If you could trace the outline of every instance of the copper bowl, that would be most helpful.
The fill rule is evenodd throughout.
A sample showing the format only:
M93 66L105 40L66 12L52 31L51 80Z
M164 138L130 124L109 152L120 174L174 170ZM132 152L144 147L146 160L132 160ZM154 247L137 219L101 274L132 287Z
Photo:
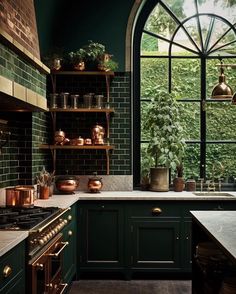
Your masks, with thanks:
M74 193L74 191L78 188L79 184L79 182L77 178L73 177L66 176L64 177L60 177L56 180L55 184L58 191L61 192L68 194Z

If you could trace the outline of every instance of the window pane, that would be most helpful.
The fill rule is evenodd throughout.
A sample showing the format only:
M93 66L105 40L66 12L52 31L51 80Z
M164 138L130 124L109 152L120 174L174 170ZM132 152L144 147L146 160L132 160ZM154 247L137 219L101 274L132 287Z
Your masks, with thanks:
M185 140L199 140L200 138L200 103L196 102L179 102L180 104L180 114L181 124L184 130L185 138Z
M147 150L148 143L141 143L141 177L145 176L149 174L150 167L152 167L154 166L154 162L153 160L148 154L146 150Z
M146 33L144 33L142 34L141 45L141 55L157 55L158 53L158 40L157 38L150 35Z
M198 59L185 59L179 58L177 59L172 59L172 90L175 94L177 93L178 98L187 99L200 99L200 60Z
M163 2L168 5L168 6L175 15L177 15L180 20L182 20L196 13L195 4L195 0L179 1L168 0L164 0Z
M234 126L235 126L236 116L236 107L230 103L224 102L210 102L206 104L207 134L207 140L236 140L236 134Z
M236 152L236 144L208 144L206 150L206 176L209 180L213 175L216 179L220 177L223 177L226 182L228 181L232 181L235 176L236 178L236 160L235 156ZM213 163L214 165L214 171L213 168Z
M183 161L184 173L184 178L187 179L193 178L195 179L199 178L199 164L200 152L200 148L199 144L187 144L187 146L184 159Z
M156 92L157 89L162 88L167 89L167 86L168 62L166 59L156 58L142 58L141 61L141 97L144 98L150 98L154 96Z
M173 19L169 14L162 6L158 4L153 10L149 16L145 24L144 29L150 32L161 35L167 39L170 39L177 26L176 22Z
M236 18L235 12L236 6L236 4L234 0L233 1L219 0L215 1L203 0L197 0L198 4L198 9L199 13L213 13L217 15L219 15L227 19L233 23L235 22Z
M149 140L149 134L148 130L143 127L144 121L145 123L146 113L146 108L149 103L150 102L147 102L141 101L141 141L145 141Z

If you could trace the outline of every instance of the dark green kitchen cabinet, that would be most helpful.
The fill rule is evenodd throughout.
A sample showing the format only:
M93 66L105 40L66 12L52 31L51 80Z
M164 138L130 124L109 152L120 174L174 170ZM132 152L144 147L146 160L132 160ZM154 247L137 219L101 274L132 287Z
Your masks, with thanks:
M160 272L168 272L175 271L180 268L180 250L181 228L181 211L178 205L174 206L170 203L155 201L144 202L140 201L141 202L133 202L127 203L127 215L129 231L127 235L128 265L133 271L141 271L146 270Z
M90 201L88 202L79 202L79 244L79 269L80 273L89 269L94 270L98 269L109 270L120 270L124 265L124 210L122 205L114 202L104 201Z
M134 269L153 269L156 271L163 271L167 270L169 271L178 269L180 266L180 233L181 222L180 218L174 219L163 218L153 219L137 219L130 221L130 242L129 251L128 255L130 256L130 266Z
M78 273L106 272L117 271L122 274L126 279L130 279L137 273L148 273L146 272L190 274L192 269L192 263L191 244L192 240L191 233L192 229L191 210L236 210L236 201L222 201L212 200L208 201L166 200L105 200L99 201L95 200L83 201L79 201L78 216L79 221L78 246L79 257L78 268Z
M21 243L16 246L0 258L0 273L1 271L0 280L0 293L5 294L24 294L25 292L25 243L23 240Z
M69 211L65 214L64 219L68 220L68 225L64 228L62 232L63 234L63 241L68 243L63 252L63 265L62 270L63 282L69 284L70 284L73 278L75 277L76 273L76 247L77 237L76 239L77 231L77 211L76 204L74 204Z

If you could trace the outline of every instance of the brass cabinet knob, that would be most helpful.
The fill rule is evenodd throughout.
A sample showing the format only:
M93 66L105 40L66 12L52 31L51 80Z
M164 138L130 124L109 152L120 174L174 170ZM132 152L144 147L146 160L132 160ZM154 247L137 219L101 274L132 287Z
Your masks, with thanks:
M40 263L38 263L37 262L36 267L38 270L43 270L44 269L44 265Z
M12 272L12 268L8 265L6 265L3 270L3 277L6 278L10 276Z
M72 236L73 234L72 230L69 230L68 232L68 236Z
M72 215L68 215L68 218L67 218L70 222L72 219Z
M152 214L158 215L162 213L162 209L158 207L152 209Z

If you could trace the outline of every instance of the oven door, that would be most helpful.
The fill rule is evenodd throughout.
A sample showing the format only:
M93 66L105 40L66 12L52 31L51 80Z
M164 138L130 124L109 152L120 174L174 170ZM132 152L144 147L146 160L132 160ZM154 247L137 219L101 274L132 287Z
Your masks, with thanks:
M66 242L62 242L62 234L58 234L41 252L41 254L37 258L33 260L33 263L29 262L30 279L31 283L31 289L28 293L37 294L54 294L63 293L68 284L62 284L62 255L63 249L69 244Z

